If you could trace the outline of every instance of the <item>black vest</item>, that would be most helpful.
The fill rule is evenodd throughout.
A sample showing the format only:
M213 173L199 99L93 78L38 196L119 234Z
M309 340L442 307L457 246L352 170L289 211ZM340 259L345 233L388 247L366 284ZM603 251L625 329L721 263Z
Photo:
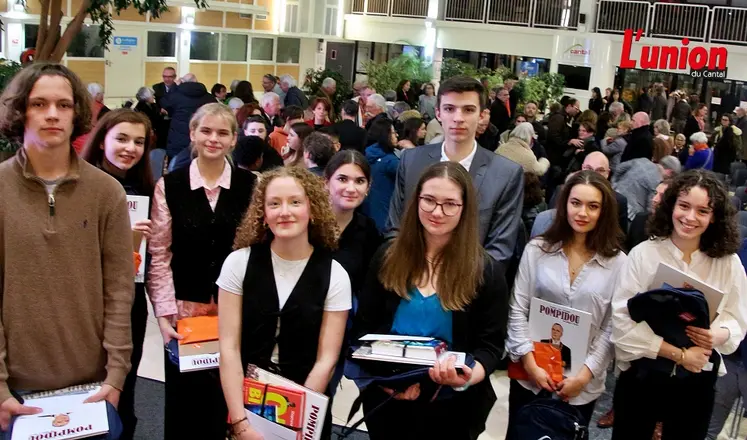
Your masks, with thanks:
M245 370L247 364L253 364L265 369L275 369L270 360L276 342L279 349L278 369L280 374L296 383L303 384L316 361L325 300L329 289L332 260L330 253L320 249L315 249L282 310L280 310L269 244L252 245L243 285L243 318L241 350L242 364ZM280 331L276 336L278 320L281 322Z
M175 290L177 299L201 303L209 303L211 298L217 299L218 288L215 283L220 273L224 260L231 253L237 229L249 204L256 179L252 173L236 168L232 169L230 189L221 189L215 212L211 210L204 188L190 189L189 166L170 173L164 177L166 200L172 219L172 244L171 248L173 255L171 263Z

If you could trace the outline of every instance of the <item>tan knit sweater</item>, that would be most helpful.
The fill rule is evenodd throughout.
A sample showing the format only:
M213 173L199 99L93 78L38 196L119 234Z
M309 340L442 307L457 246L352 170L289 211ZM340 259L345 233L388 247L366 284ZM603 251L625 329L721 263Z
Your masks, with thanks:
M0 325L0 403L10 397L9 390L49 390L87 382L102 381L121 390L129 370L132 347L130 314L134 296L134 268L132 254L132 237L124 190L116 180L82 160L72 151L70 174L61 180L54 192L54 209L43 183L34 174L23 150L14 157L0 164Z

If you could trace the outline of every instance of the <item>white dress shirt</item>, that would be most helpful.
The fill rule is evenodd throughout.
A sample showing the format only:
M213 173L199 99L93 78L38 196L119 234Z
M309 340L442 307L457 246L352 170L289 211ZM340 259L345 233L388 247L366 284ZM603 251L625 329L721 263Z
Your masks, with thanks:
M581 269L571 285L570 279L568 259L562 248L550 253L545 252L542 248L545 242L543 239L533 239L525 248L516 277L510 305L508 333L506 348L512 361L517 362L525 355L535 350L530 336L528 321L531 298L535 297L552 303L592 313L592 324L585 363L594 376L579 395L569 400L571 405L583 405L595 400L604 392L607 369L613 357L613 346L610 341L611 323L611 304L614 288L621 269L628 257L622 252L609 259L596 254ZM537 394L540 390L532 381L518 381L524 388Z
M658 357L663 338L655 334L646 322L637 323L630 318L627 301L638 293L650 290L659 262L664 262L724 292L724 296L719 307L719 315L711 325L711 329L724 328L729 329L730 337L724 344L714 348L723 354L730 354L736 350L744 337L747 326L747 278L745 270L736 254L714 259L699 251L692 254L690 265L683 261L683 254L669 238L661 240L647 240L635 247L630 253L629 258L622 270L619 283L616 287L613 302L613 324L612 341L615 345L617 364L623 372L629 368L630 362L644 357L654 359ZM719 375L725 374L726 370L723 361L719 370Z
M477 149L478 145L476 139L474 142L473 148L469 155L460 161L459 162L468 172L475 156ZM445 149L445 143L442 143L441 148L441 162L450 161L450 160L446 154Z

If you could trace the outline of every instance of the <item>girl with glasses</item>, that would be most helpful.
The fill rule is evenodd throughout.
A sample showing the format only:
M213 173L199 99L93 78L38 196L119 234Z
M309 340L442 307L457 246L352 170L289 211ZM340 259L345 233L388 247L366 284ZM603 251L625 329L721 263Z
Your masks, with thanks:
M485 428L485 422L496 398L488 377L495 369L503 350L507 313L507 287L499 265L490 258L479 244L476 194L467 171L457 162L439 162L425 170L405 211L399 233L392 242L381 247L374 256L362 291L353 333L358 337L371 333L434 337L447 343L450 350L471 353L476 361L458 374L452 360L444 360L408 386L393 390L374 382L362 390L362 403L369 435L372 440L399 438L418 438L476 439Z
M564 186L557 204L558 210L550 230L528 244L522 256L511 299L507 349L512 361L520 362L529 376L528 380L511 380L509 399L509 419L507 440L519 440L511 430L519 410L536 399L541 392L552 393L576 407L588 425L597 399L604 392L606 372L613 355L613 347L609 340L610 332L610 308L614 283L618 273L626 258L621 249L623 235L618 222L618 208L614 193L607 179L594 171L584 170L574 175ZM592 329L583 366L573 375L568 375L569 369L565 369L562 382L554 382L549 373L537 365L534 355L534 345L529 336L529 312L532 297L592 314Z

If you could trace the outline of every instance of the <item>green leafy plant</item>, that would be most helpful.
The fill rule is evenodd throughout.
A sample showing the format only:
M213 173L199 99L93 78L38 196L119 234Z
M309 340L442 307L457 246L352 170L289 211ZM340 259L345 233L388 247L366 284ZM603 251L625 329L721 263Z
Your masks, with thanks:
M14 61L0 58L0 90L4 90L4 89L10 81L22 68L20 64Z
M350 84L343 76L340 72L328 69L317 69L309 68L306 72L304 84L304 88L309 92L309 96L315 96L321 88L323 80L328 77L333 78L336 82L336 91L333 97L333 107L339 109L342 103L351 93L351 88Z
M406 79L416 83L421 83L430 81L431 64L416 56L407 54L403 54L384 63L378 63L374 61L368 61L364 63L367 74L369 84L379 92L383 94L386 90L395 90L401 81Z
M99 36L105 48L110 44L114 29L112 13L119 15L121 11L134 8L141 16L150 13L152 18L157 18L169 9L166 0L83 0L77 10L73 12L72 20L68 23L63 34L60 25L63 14L63 7L67 10L67 1L59 0L21 0L24 6L27 6L27 1L38 1L40 5L39 28L35 48L35 60L60 62L76 35L80 33L85 19L89 18L95 24L99 24ZM194 0L197 8L207 8L206 0Z

